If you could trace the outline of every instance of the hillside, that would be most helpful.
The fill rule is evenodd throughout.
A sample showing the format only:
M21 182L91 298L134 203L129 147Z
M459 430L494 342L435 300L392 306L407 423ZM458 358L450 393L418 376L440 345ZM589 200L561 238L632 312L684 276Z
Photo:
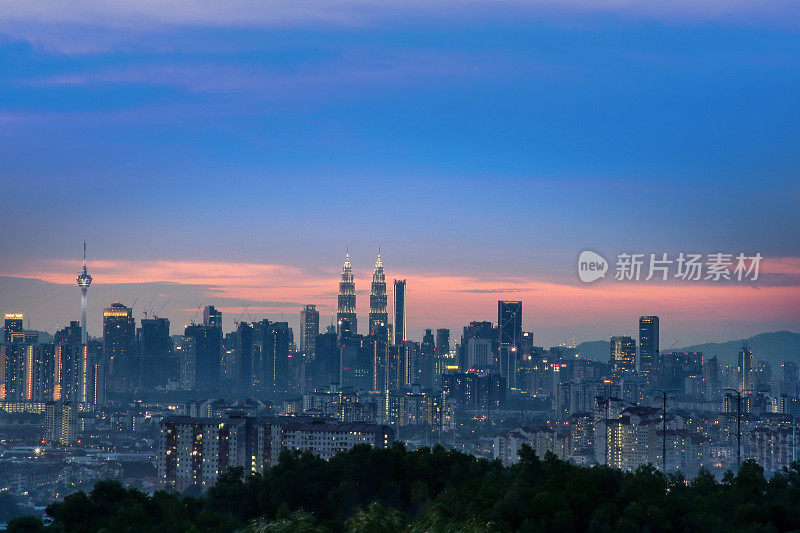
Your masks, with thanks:
M784 331L763 333L745 339L733 340L721 343L706 343L676 348L670 351L702 351L707 358L716 355L722 363L733 363L737 361L739 349L743 341L747 341L754 354L755 361L764 359L776 366L787 360L800 361L800 333ZM590 359L602 361L607 361L609 357L609 341L600 341L581 342L578 347L581 354Z

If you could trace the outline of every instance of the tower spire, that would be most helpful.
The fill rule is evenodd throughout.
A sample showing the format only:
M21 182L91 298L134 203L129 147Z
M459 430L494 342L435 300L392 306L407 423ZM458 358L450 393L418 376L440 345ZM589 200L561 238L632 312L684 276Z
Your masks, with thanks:
M347 331L353 333L357 333L356 300L356 296L354 279L352 266L349 255L349 244L347 250L346 259L343 266L339 286L337 321L340 333Z
M377 258L373 272L370 299L370 305L369 322L370 334L375 333L375 328L382 326L387 326L388 322L387 302L385 276L379 245Z
M83 242L83 265L81 270L78 274L76 280L78 285L81 290L81 336L82 344L86 344L88 342L87 321L87 291L92 282L92 277L88 274L86 262L86 241Z

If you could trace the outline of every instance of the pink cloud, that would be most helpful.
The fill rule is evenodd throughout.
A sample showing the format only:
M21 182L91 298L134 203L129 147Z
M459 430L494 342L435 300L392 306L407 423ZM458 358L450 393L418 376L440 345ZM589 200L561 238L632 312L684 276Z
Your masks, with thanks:
M392 280L396 277L407 279L410 326L415 330L445 324L454 328L473 320L496 320L497 299L523 300L525 308L526 323L540 328L591 327L603 324L611 328L622 320L632 323L641 314L656 314L670 318L670 322L690 329L700 322L726 324L743 323L782 324L800 320L800 285L754 287L743 284L663 284L625 283L609 280L589 285L570 280L561 282L531 278L503 278L430 272L413 272L397 275L390 271L386 274L391 303ZM211 304L215 297L242 301L241 305L223 306L224 312L238 315L247 307L249 314L285 312L294 317L301 303L316 303L324 317L335 309L339 269L335 267L314 273L289 265L192 261L127 261L93 260L88 267L97 284L143 284L161 282L198 286L205 289ZM72 285L79 265L74 260L37 261L35 266L17 265L0 267L1 274ZM367 317L371 272L365 270L356 277L359 316ZM770 273L795 274L800 262L797 258L779 258L764 263ZM190 315L195 309L184 309Z

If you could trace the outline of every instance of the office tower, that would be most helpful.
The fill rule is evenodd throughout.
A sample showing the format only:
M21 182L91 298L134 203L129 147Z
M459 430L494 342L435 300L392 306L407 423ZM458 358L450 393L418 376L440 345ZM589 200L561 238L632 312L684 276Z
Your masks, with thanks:
M86 244L84 241L83 250L83 264L82 269L78 274L76 279L78 285L81 290L81 323L82 331L81 344L87 344L88 337L87 320L87 292L92 282L92 277L87 273L86 256Z
M407 312L406 289L406 280L394 280L393 305L394 345L400 345L406 340L406 326Z
M173 356L172 340L170 336L170 321L166 318L155 317L142 319L141 326L137 332L139 349L139 367L138 371L139 379L138 385L149 388L167 385L169 381L177 379L178 370L177 363Z
M318 387L327 387L334 383L339 383L340 377L340 347L335 327L329 326L326 332L318 335L316 338L314 370L312 380L313 384Z
M443 377L443 390L449 399L461 408L469 410L495 410L504 408L506 402L507 384L505 378L496 373L491 372L469 371L446 374Z
M738 362L739 388L743 391L749 389L751 385L751 375L753 368L753 354L747 342L743 341L739 353Z
M235 381L234 385L238 390L248 394L252 391L254 379L253 378L253 348L254 331L252 326L245 322L239 323L235 333L234 344L234 367Z
M195 388L202 391L218 391L220 378L222 337L221 328L214 326L188 325L185 329L184 336L192 338L194 346L194 366Z
M138 365L135 360L135 322L132 316L132 309L115 301L109 308L105 308L103 314L103 351L107 376L108 389L116 392L127 390L136 383L136 374L138 370Z
M383 392L389 390L389 334L387 325L376 325L374 331L367 339L368 346L372 367L371 378L372 376L371 390Z
M13 333L23 332L23 315L20 313L5 313L4 332L4 338L5 344L10 344L12 332Z
M350 387L356 390L369 390L373 382L373 335L366 337L359 335L345 335L340 337L340 373L339 384L342 389Z
M215 327L221 330L222 328L222 314L220 311L216 310L214 306L205 306L203 314L203 325L206 327Z
M300 314L300 351L303 356L312 358L315 356L316 338L319 333L319 313L316 309L316 305L305 305Z
M423 389L430 389L434 387L436 383L437 366L436 363L436 345L433 334L431 329L426 329L420 345L419 356L419 375L417 379Z
M635 373L636 345L635 340L628 336L615 336L610 338L610 363L612 367L612 372L615 378L619 379L625 377L633 377Z
M343 267L339 286L337 315L338 333L344 332L357 333L356 298L355 286L352 267L348 253Z
M491 322L482 322L472 321L469 325L464 327L460 343L458 346L458 365L460 370L464 371L475 366L475 364L469 365L470 353L472 358L473 363L480 362L482 366L488 366L492 367L496 366L494 354L494 350L499 340L496 331ZM470 343L471 340L489 341L478 343ZM482 347L478 347L479 343Z
M173 343L179 368L179 385L182 390L192 390L196 388L196 346L194 338L183 335L173 336Z
M447 365L450 360L450 330L446 328L440 328L436 330L436 341L435 374L436 386L440 388L441 382L441 376L444 372Z
M260 392L270 395L280 394L290 389L289 361L290 355L290 346L292 342L292 332L287 322L272 322L265 319L260 322L254 323L253 350L253 361L256 386Z
M388 325L387 297L384 268L381 260L381 256L379 251L373 274L370 297L369 332L371 335L375 330L376 326L384 325Z
M704 361L703 366L703 378L705 385L704 395L706 401L715 401L719 398L721 393L720 376L720 370L718 360L716 356L714 356Z
M652 379L657 369L657 365L659 349L659 330L660 328L658 316L641 316L639 319L639 347L638 374L646 380Z
M399 347L399 381L398 388L405 388L415 384L419 384L419 373L420 375L419 361L420 343L414 341L406 340Z
M501 375L506 378L509 388L516 388L516 375L518 356L518 349L521 342L522 332L522 301L498 301L498 318L499 354Z

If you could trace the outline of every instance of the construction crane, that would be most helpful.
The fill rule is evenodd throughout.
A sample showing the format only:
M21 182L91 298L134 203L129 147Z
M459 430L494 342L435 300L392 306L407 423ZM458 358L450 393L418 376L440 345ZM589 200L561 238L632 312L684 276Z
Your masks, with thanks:
M234 324L237 329L241 321L241 319L246 312L249 307L249 304L245 304L243 308L243 310L234 321Z
M202 306L202 304L199 304L196 311L191 320L191 325L196 325L196 320L197 316L199 313Z

